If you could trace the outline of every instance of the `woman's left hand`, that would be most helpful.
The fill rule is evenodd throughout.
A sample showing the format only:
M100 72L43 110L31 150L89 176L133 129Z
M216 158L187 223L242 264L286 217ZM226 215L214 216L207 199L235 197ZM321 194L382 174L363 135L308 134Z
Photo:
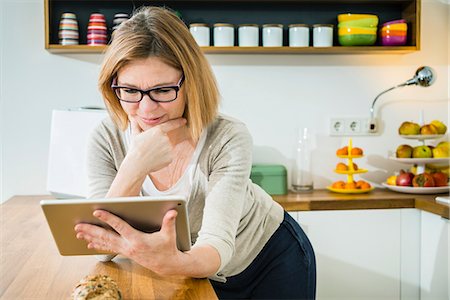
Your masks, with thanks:
M182 252L177 249L176 242L176 222L177 210L170 210L165 214L160 231L152 233L145 233L135 229L123 220L107 211L97 210L93 214L95 217L111 226L116 232L111 231L95 225L80 223L75 226L76 235L78 239L83 239L88 243L87 247L90 249L95 249L124 255L141 265L161 275L170 275L175 274L177 261Z

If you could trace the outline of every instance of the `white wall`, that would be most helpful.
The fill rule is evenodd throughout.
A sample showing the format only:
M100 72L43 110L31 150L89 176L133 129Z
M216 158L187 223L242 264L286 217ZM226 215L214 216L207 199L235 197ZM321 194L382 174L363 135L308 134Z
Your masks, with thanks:
M342 177L331 172L338 161L334 154L337 147L347 144L347 138L330 137L328 133L330 117L362 116L368 117L370 105L377 94L387 88L411 78L418 66L429 65L436 70L438 78L435 84L430 88L409 87L393 91L381 97L377 104L377 113L383 120L382 135L374 137L355 137L352 143L365 149L366 157L358 161L358 165L371 171L362 177L374 183L380 183L392 172L408 165L393 164L386 159L389 151L393 151L401 143L408 142L397 136L397 128L403 120L418 120L419 111L424 110L425 122L433 119L448 120L449 88L449 4L442 0L422 0L422 50L411 54L395 55L208 55L218 80L223 98L221 110L246 122L254 138L254 162L281 163L289 168L292 164L296 127L307 126L315 131L315 150L313 156L315 187L321 188ZM1 196L3 201L16 194L46 194L45 188L51 109L102 104L96 88L96 81L102 54L51 54L44 49L44 16L42 0L3 0L2 5L0 32L1 53L3 58L0 75L1 99L0 126L2 130Z

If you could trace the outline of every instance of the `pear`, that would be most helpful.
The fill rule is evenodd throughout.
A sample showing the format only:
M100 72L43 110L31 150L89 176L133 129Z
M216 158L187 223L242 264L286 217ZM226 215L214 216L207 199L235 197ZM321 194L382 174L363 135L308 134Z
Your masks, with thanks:
M438 130L436 126L432 124L427 124L420 127L420 134L425 135L434 135L438 134Z
M396 150L396 157L399 158L410 158L412 157L413 149L414 148L409 145L405 144L398 146Z
M438 132L438 134L445 134L447 130L447 126L442 122L437 120L434 120L430 123L433 125L437 128Z
M413 148L412 158L430 158L434 155L433 154L431 150L428 146L424 145L420 145L422 146L417 146Z
M399 134L402 135L415 135L420 134L420 128L419 124L411 122L406 121L402 123L398 130Z

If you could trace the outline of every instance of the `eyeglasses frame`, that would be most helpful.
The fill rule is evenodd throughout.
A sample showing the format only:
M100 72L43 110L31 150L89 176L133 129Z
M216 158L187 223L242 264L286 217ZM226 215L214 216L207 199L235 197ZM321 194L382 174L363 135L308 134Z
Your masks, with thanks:
M117 79L115 78L111 87L114 91L114 93L119 101L136 104L142 101L144 97L144 95L147 95L152 101L160 103L169 103L174 101L178 98L178 94L179 90L180 90L185 78L183 74L177 84L172 86L159 86L146 90L140 90L136 88L124 86L115 85L114 83ZM132 89L138 91L141 95L141 99L137 101L132 101L124 100L119 98L115 90L120 88L125 88ZM150 92L160 89L168 89L166 88L171 88L175 90L176 94L175 98L173 100L163 101L155 99L150 95Z

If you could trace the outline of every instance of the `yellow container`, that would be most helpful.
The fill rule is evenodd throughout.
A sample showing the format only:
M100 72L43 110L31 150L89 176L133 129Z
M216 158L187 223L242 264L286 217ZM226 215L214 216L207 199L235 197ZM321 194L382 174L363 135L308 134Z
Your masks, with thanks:
M338 17L338 22L343 22L357 20L367 18L372 18L377 20L378 23L378 17L377 15L367 14L354 14L348 13L346 14L339 14Z
M364 34L371 34L376 35L377 31L377 28L364 28L346 27L342 27L338 29L338 35L345 35Z

